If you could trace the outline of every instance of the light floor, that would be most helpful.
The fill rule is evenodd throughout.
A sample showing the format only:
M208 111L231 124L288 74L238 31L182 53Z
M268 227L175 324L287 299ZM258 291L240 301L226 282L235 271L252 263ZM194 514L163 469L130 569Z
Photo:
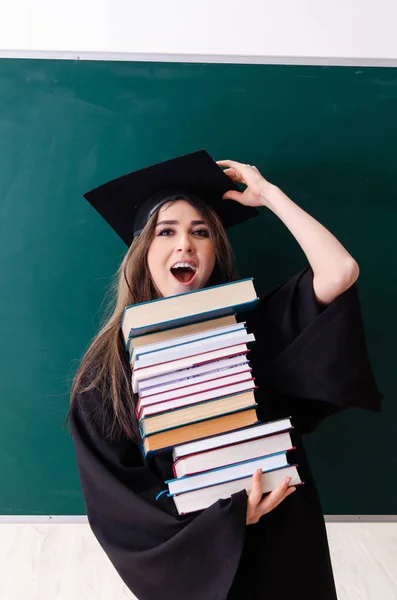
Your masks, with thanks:
M133 600L133 596L122 582L86 524L0 524L0 600ZM338 591L338 600L397 600L397 523L332 523L327 523L327 528Z

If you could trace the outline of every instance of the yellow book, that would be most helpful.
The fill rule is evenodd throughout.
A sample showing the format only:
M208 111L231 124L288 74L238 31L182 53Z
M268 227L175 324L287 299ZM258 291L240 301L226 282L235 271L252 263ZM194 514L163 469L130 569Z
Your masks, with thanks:
M143 441L143 447L145 452L155 451L183 443L245 427L257 423L258 421L255 408L246 410L184 426L172 429L145 437Z

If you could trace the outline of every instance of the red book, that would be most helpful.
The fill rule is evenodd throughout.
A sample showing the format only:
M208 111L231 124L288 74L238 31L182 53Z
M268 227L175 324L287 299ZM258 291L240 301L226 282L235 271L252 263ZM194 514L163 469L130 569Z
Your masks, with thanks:
M225 383L221 380L225 378L218 378L206 383L205 386L188 386L185 388L180 388L164 395L160 394L149 397L140 397L136 407L136 414L140 419L143 411L146 416L160 412L174 409L219 397L241 392L250 389L257 389L254 383L255 379L249 375L239 379L240 380Z

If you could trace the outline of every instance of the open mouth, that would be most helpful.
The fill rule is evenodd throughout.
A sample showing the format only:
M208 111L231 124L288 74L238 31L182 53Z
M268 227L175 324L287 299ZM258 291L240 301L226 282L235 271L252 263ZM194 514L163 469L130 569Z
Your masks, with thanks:
M172 275L178 280L178 282L183 284L188 285L194 280L197 271L196 267L187 263L178 263L172 267L171 270Z

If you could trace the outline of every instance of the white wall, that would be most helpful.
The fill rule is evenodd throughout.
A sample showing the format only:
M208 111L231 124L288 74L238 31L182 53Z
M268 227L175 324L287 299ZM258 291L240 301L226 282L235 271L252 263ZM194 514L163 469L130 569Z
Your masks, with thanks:
M3 0L0 9L0 56L51 56L55 52L66 58L87 57L87 53L92 53L91 58L99 57L132 59L153 58L171 59L170 55L183 60L209 55L211 60L227 60L234 56L249 62L319 62L311 59L324 59L328 62L362 64L397 64L397 0L195 0L64 0Z

